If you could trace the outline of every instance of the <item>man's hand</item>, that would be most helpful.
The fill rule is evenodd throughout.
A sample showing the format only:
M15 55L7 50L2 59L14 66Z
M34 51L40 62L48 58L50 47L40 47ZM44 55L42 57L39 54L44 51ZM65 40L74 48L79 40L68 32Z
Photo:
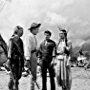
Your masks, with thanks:
M37 64L38 66L42 66L42 62L40 58L38 58Z
M25 68L24 66L24 71L22 75L25 77L27 77L29 74L30 64L30 60L25 60L25 65L24 63Z
M56 56L53 56L53 58L51 62L51 65L56 65Z
M54 66L55 64L53 60L52 60L50 64L50 66Z
M8 59L6 63L6 65L9 69L11 65L10 59Z
M25 67L30 68L30 60L26 60L25 63Z
M9 71L11 67L11 63L9 58L6 63L3 64L5 68Z

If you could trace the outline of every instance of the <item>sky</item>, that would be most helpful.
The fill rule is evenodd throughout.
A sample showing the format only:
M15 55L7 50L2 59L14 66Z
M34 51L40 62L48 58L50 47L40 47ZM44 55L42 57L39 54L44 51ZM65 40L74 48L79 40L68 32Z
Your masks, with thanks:
M45 1L41 0L0 0L0 32L3 37L7 43L9 39L13 32L14 28L16 25L20 25L23 26L24 30L24 32L23 39L28 32L27 28L28 29L30 27L31 23L36 22L38 22L42 24L39 32L40 32L37 37L38 41L41 42L44 38L43 32L46 30L50 30L52 33L52 39L54 39L57 43L58 39L58 32L59 34L58 26L62 28L65 28L68 32L68 37L72 42L73 46L79 46L81 45L90 39L90 11L90 0L43 0Z

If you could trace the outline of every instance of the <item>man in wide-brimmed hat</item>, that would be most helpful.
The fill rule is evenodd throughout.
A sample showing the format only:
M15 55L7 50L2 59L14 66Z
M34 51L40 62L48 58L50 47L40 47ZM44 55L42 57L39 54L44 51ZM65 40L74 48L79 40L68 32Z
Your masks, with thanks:
M34 30L32 29L38 28L42 25L39 23L32 23L30 28L27 29L31 31Z
M30 28L28 29L29 31L28 35L26 35L25 40L25 55L26 61L25 62L25 66L27 69L26 75L28 75L29 71L31 71L31 90L34 90L34 82L32 81L36 80L36 76L37 64L37 59L36 55L37 47L37 41L35 36L36 36L39 30L39 27L42 25L39 23L32 23Z

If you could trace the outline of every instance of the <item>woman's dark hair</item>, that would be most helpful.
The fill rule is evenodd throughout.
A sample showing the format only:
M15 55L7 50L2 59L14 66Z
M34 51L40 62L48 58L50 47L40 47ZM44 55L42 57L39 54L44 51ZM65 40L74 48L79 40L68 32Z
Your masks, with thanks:
M64 33L66 45L67 47L67 32L64 28L63 30L60 30Z
M51 37L51 32L48 30L43 33L45 34L46 33L50 35Z
M66 38L67 36L67 32L65 29L61 30L64 34Z

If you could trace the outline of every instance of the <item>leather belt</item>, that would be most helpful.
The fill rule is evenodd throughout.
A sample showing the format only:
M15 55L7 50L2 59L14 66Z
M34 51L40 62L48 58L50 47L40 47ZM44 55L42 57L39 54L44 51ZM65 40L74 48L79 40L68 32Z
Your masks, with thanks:
M65 55L65 53L57 53L57 55Z
M30 52L32 53L36 52L36 49L35 49Z

